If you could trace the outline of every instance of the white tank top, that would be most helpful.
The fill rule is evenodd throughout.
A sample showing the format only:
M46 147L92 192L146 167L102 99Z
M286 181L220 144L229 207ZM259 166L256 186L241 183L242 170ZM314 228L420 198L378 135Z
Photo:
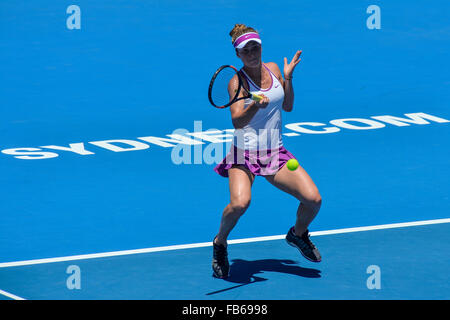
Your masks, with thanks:
M246 126L240 129L234 130L234 145L243 150L271 150L280 148L283 144L281 135L282 123L281 114L284 97L284 90L282 85L273 73L263 63L263 65L272 77L272 85L267 89L261 89L253 82L243 69L241 69L243 75L249 86L249 91L254 94L263 94L269 98L269 103L266 108L260 108ZM251 99L244 99L244 109L253 101Z

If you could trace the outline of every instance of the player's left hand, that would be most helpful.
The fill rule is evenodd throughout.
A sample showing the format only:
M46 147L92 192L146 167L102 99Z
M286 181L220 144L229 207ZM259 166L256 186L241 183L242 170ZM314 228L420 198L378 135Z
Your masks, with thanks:
M288 58L284 57L284 77L287 78L291 78L293 73L296 66L301 60L300 56L302 52L301 50L298 50L295 54L290 63L288 65L287 59Z

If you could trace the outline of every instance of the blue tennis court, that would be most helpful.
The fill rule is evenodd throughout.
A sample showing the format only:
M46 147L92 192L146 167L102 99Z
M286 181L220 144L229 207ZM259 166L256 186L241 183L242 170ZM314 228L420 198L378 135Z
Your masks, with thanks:
M320 299L450 299L450 198L450 60L450 3L446 1L284 1L280 3L269 1L128 1L82 0L70 3L20 0L0 3L0 299L148 299L155 300L266 299L275 300ZM228 180L212 170L228 151L233 129L229 110L212 108L206 96L212 73L222 64L241 66L228 35L235 23L244 23L258 29L263 42L263 62L275 62L282 68L284 56L290 59L297 50L302 50L302 59L294 74L295 102L293 112L283 113L283 142L313 179L323 198L322 208L310 227L311 238L322 253L322 263L311 263L285 242L284 235L295 222L298 200L257 177L253 185L251 205L230 235L229 254L232 275L226 280L211 277L212 241L218 230L222 212L230 198Z

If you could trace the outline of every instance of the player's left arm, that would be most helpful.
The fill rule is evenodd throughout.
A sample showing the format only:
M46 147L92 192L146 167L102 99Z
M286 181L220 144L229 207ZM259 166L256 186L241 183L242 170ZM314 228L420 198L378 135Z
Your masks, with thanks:
M266 64L269 68L274 74L280 82L284 89L285 96L282 107L284 111L288 112L292 111L294 102L294 92L292 84L292 74L296 65L300 60L299 58L302 51L298 51L292 60L290 64L287 64L286 58L284 58L284 72L286 80L283 79L281 72L277 64L272 62Z
M301 60L300 55L301 57L302 50L297 50L292 60L288 63L287 59L288 58L284 57L284 66L283 70L284 74L284 79L285 79L283 88L285 92L285 98L283 104L283 109L288 112L292 110L294 101L294 92L292 84L294 70L297 65Z

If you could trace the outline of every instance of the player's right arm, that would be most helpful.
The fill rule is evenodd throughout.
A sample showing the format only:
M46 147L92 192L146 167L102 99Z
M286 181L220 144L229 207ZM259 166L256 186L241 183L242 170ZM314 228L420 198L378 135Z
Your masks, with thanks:
M258 103L254 100L245 108L244 99L237 101L230 106L232 121L233 125L236 129L240 129L246 126L250 121L256 113L258 109L267 106L265 99L268 97L263 96L263 100ZM231 100L234 97L239 87L239 82L238 77L239 76L235 75L230 81L228 87L228 92ZM243 89L239 93L238 97L243 97Z

